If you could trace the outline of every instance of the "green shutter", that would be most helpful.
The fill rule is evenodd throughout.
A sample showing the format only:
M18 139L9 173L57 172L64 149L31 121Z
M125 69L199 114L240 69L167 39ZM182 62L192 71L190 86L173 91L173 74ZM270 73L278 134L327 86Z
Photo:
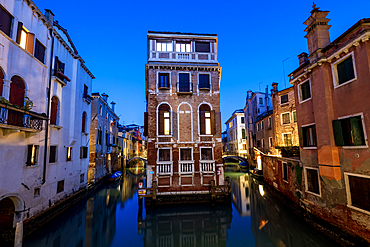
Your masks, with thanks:
M352 117L350 118L351 130L352 141L355 146L361 145L365 145L364 135L363 131L362 124L361 116L355 116L357 117Z
M335 141L336 146L344 146L343 131L342 132L341 120L333 120L333 129Z
M303 134L303 128L301 128L303 127L299 128L299 141L300 147L303 147L304 146L303 141L304 143Z

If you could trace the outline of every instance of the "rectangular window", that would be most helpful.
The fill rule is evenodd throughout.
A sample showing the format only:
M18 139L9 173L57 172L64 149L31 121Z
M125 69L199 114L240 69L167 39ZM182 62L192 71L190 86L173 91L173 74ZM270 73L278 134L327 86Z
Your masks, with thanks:
M22 22L18 22L17 38L17 42L21 47L29 52L29 53L33 54L34 41L35 35L32 33L31 33L24 27Z
M58 181L57 186L57 194L64 191L64 180L60 180L62 181Z
M320 195L319 181L318 170L316 169L305 168L306 174L306 187L307 191Z
M282 95L280 96L281 104L284 104L289 102L288 94L284 94L286 95Z
M244 124L245 122L245 121L244 117L241 117L241 123Z
M205 134L207 135L211 135L211 112L207 112L206 110L205 115Z
M293 122L296 123L297 122L297 118L296 111L294 111L292 112L293 116Z
M340 85L349 81L353 79L355 79L355 74L353 60L352 56L351 55L339 63L334 66L336 66L337 78L337 84Z
M57 160L57 146L50 146L49 161L49 163L55 163Z
M158 160L161 161L171 161L171 156L170 154L171 150L169 149L159 149L159 155Z
M81 146L80 149L80 158L83 159L87 158L88 154L88 147Z
M273 147L273 141L272 137L269 137L269 146L270 148Z
M102 142L102 132L99 128L97 131L97 144L100 144L101 146Z
M34 56L36 58L41 62L44 63L45 57L45 51L46 49L40 41L36 39L35 49Z
M285 113L284 113L280 116L282 116L282 124L289 124L290 122L290 114L291 113L287 112Z
M262 119L261 124L261 130L265 129L264 128L264 123Z
M180 148L180 160L183 161L187 161L192 160L192 149L190 148Z
M66 76L65 67L65 63L62 63L56 55L54 62L54 76L58 77L59 79L63 81L65 80L68 81L72 81Z
M257 124L257 131L261 130L260 129L260 126L258 122Z
M84 83L84 85L83 98L87 98L88 92L88 85L87 87Z
M300 84L299 87L299 98L300 102L307 100L311 98L311 93L310 82L308 79L307 81Z
M348 180L349 192L350 192L348 196L350 197L349 205L368 211L370 211L370 179L367 177L353 176L349 175L347 176Z
M191 52L191 43L187 43L177 42L176 45L176 52Z
M173 49L172 42L158 42L157 40L157 51L163 51L161 52L168 51L173 51Z
M39 197L40 195L40 188L34 188L34 197Z
M199 74L199 89L210 89L209 74Z
M288 167L287 162L282 162L283 178L284 181L288 182Z
M355 117L351 117L337 120L333 120L333 126L335 142L337 146L361 146L366 145L364 133L364 130L362 121L361 116L353 116Z
M311 126L302 127L302 146L305 147L316 147L316 136L315 125L311 125Z
M263 149L265 146L265 144L264 139L261 139L262 147Z
M65 160L70 161L71 161L72 157L72 147L67 147L67 159Z
M1 25L0 26L0 30L6 34L9 38L11 35L11 27L13 18L1 5L0 8L0 21Z
M242 139L247 139L244 137L246 137L245 133L245 129L242 129Z
M270 116L268 119L268 128L270 128L272 124L272 119Z
M210 43L208 42L200 42L196 41L195 44L195 52L209 53L210 51Z
M212 148L201 148L201 160L213 160L213 152Z
M259 98L259 104L262 105L263 105L263 98Z
M233 121L230 121L229 124L229 128L232 128L233 126Z
M292 137L290 133L286 133L288 134L283 134L283 142L284 146L292 146Z
M261 146L261 141L259 140L257 140L256 145L257 143L257 148L260 148Z
M158 86L160 89L163 88L170 88L169 79L169 73L159 73L158 76Z
M80 183L83 183L84 181L84 173L80 174Z
M39 146L37 145L28 145L27 154L27 166L32 166L37 164L38 162L38 158Z
M164 135L170 135L170 113L168 112L164 112Z

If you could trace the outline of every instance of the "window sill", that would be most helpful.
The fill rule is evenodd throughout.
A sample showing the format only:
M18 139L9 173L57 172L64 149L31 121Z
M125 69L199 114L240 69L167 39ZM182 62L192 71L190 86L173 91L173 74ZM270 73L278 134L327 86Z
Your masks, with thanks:
M312 99L312 97L311 97L309 98L308 98L304 100L300 101L302 100L299 100L299 104L305 103L306 102Z
M285 106L289 105L289 102L285 102L287 103L280 103L280 106Z
M87 136L90 134L86 132L82 132L81 134Z
M315 196L321 197L321 194L317 194L313 192L306 190L305 191L305 192L311 194Z
M31 165L27 165L26 163L26 169L28 169L37 167L41 166L39 164Z
M348 205L346 206L352 209L366 214L370 215L370 212L365 210L351 205Z
M170 87L158 87L159 90L170 90Z
M317 147L301 147L305 150L312 150L317 149Z
M283 179L283 180L286 184L290 184L288 183L290 182Z
M210 88L201 88L200 86L199 90L210 91Z
M61 84L62 87L66 86L68 84L66 83L59 78L55 76L52 76L52 80L54 80Z
M359 146L338 146L341 147L344 149L365 149L370 147L367 145L361 145Z
M357 78L357 77L354 78L348 81L341 84L337 84L336 80L335 82L334 80L334 89L341 87L350 83L358 79Z
M58 165L58 162L54 162L52 163L48 162L48 165Z
M61 126L50 124L50 127L53 128L60 130L60 129L64 127Z

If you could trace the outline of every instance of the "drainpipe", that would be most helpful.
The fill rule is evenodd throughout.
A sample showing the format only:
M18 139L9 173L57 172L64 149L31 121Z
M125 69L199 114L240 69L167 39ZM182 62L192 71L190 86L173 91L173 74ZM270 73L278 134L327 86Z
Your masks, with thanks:
M49 118L50 104L51 98L50 100L51 93L51 89L50 91L51 86L52 68L53 57L54 39L52 31L54 30L51 27L50 32L51 37L52 41L51 50L50 60L49 79L48 87L47 92L47 114L46 112L47 117L48 121L47 119L45 130L45 135L44 154L43 173L42 184L45 184L46 180L46 173L47 153L48 142L49 126Z

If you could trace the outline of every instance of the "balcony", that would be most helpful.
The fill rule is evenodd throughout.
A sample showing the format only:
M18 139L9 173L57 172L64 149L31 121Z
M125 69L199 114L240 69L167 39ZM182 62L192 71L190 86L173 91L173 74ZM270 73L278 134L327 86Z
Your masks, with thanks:
M160 61L160 62L164 61L169 62L187 62L206 63L218 63L217 58L217 53L210 53L190 52L186 52L164 51L159 51L151 50L149 53L149 57L148 62L156 62Z
M157 175L171 175L171 177L173 173L172 166L172 161L161 161L157 163Z
M89 95L87 94L83 94L83 101L87 103L89 105L91 102L93 98Z
M193 84L190 82L177 82L177 94L193 94Z
M214 173L215 171L215 161L213 160L200 160L200 173Z
M190 175L194 173L194 161L179 161L179 174L182 175L186 175L190 174Z
M0 103L0 128L11 130L19 130L29 132L38 132L42 131L43 127L43 121L48 119L47 117L42 115L35 112L23 110L10 105Z

